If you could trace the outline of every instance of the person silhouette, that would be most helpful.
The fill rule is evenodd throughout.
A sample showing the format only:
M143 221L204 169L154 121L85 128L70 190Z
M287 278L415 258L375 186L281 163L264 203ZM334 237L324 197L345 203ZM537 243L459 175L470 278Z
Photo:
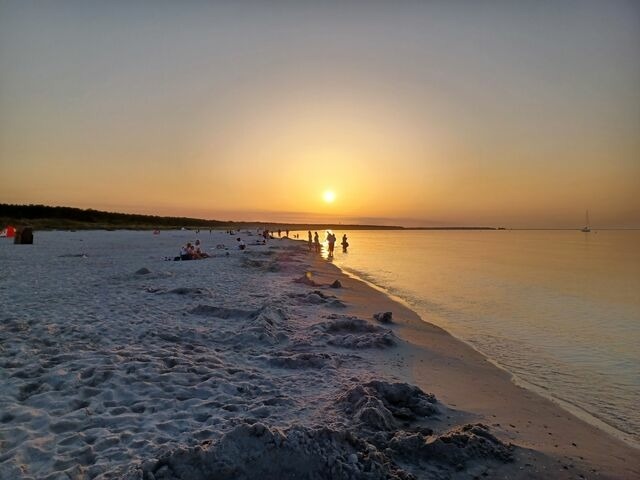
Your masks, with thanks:
M336 240L336 236L331 232L328 232L327 236L328 248L328 255L329 257L333 257L335 244Z
M349 245L348 241L347 236L345 233L342 238L342 242L341 243L344 254L345 253L347 252L347 249Z
M314 237L315 252L318 253L320 253L321 249L318 232L315 232Z

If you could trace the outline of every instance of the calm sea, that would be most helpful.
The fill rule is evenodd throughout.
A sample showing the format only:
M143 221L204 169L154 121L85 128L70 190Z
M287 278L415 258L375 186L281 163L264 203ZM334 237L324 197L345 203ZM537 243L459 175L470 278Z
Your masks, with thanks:
M438 325L467 342L514 375L515 379L592 421L635 444L640 445L640 266L640 231L600 231L589 233L574 231L508 231L347 231L351 247L346 255L338 248L333 262L345 271L377 286L401 299L421 315L424 320ZM336 231L339 243L344 232Z

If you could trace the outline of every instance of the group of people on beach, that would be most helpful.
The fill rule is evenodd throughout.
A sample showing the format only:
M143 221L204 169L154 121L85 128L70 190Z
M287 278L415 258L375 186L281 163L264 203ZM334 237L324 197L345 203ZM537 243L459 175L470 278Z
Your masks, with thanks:
M173 261L179 261L194 260L206 258L210 256L202 248L200 240L196 239L194 243L188 242L181 247L179 256L175 257Z
M308 245L309 251L313 250L317 253L321 253L321 244L319 238L318 232L316 231L313 236L310 230L308 232ZM332 258L334 254L335 244L337 240L336 235L332 231L328 230L327 232L326 241L328 245L328 256ZM345 254L349 245L347 236L348 235L344 234L341 241L342 249Z
M174 261L182 261L203 259L211 256L205 252L199 239L196 239L194 243L188 242L181 247L179 255L173 258ZM308 234L308 245L309 251L314 251L317 253L321 253L322 248L318 232L316 231L313 235L309 229ZM337 241L336 235L329 229L325 240L328 246L328 257L331 258L334 256L335 245ZM258 231L264 240L253 243L264 245L268 239L273 239L272 233L267 229ZM349 246L347 235L344 233L341 243L343 252L346 253ZM245 250L247 245L240 237L236 237L238 250ZM225 245L219 245L215 248L222 248L226 249ZM225 233L229 234L236 233L230 230ZM289 231L285 230L287 238L289 235ZM278 235L280 236L282 231L278 229ZM172 259L168 256L167 260Z
M279 228L276 232L268 229L262 229L258 228L257 233L262 236L265 240L265 241L269 239L275 239L275 234L277 233L278 238L282 238L284 232L284 238L289 238L289 232L291 231L287 230L289 229L283 230Z
M196 239L194 243L188 242L181 247L179 255L173 258L174 261L180 261L195 260L207 258L211 256L206 252L205 252L199 239ZM241 237L236 237L237 249L242 250L246 250L247 245ZM227 250L227 247L223 244L218 244L215 249L220 249ZM165 257L165 260L171 260L171 257Z

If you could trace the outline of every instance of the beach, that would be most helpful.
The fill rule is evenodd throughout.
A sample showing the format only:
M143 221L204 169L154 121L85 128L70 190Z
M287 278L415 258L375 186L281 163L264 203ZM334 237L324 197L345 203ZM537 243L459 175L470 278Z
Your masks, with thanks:
M0 479L51 479L370 478L640 478L638 451L512 381L509 374L442 329L423 321L416 313L308 251L305 243L276 238L258 246L255 232L228 233L203 231L198 236L212 257L196 261L171 261L182 244L197 238L193 231L134 232L124 231L36 232L34 246L0 243L3 279L0 285ZM238 236L247 243L247 250L237 249Z

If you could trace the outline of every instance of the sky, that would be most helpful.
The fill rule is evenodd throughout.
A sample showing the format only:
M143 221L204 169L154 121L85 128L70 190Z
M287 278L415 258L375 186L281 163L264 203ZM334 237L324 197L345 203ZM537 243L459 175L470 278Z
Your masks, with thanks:
M0 0L0 203L60 205L122 212L175 215L224 220L368 223L414 226L481 225L516 227L581 227L588 209L593 227L640 228L640 2L615 0L547 1L229 1L62 1L46 2ZM331 203L324 199L328 190L335 195Z

